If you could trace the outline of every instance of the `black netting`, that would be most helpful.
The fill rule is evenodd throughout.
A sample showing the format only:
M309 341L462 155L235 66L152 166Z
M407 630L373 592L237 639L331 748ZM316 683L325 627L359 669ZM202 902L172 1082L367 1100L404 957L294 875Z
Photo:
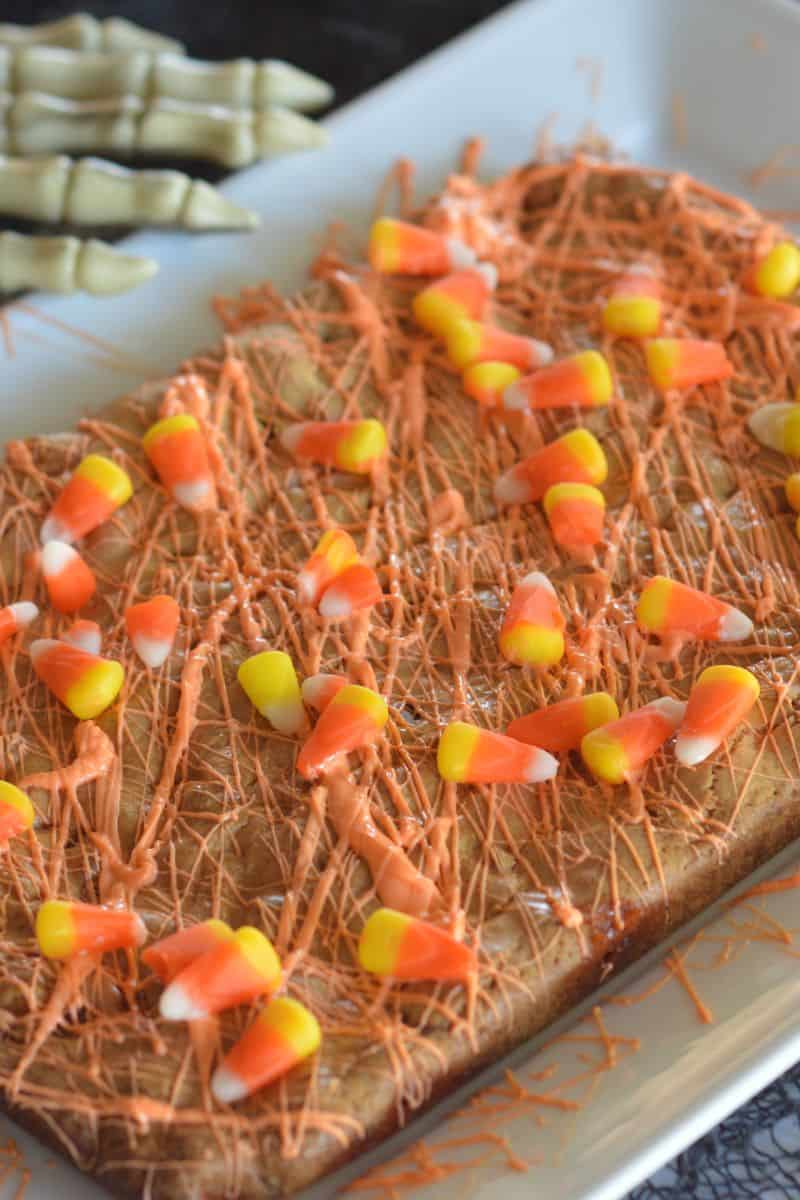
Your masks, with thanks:
M627 1200L798 1200L800 1196L800 1069L798 1065L715 1128L646 1182L629 1193Z

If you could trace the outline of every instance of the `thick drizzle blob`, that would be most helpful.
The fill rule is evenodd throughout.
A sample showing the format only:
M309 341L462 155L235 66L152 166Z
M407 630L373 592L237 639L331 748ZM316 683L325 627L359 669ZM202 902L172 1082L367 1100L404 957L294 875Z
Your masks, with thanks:
M776 234L750 207L687 179L583 160L524 168L485 186L471 175L480 147L471 144L466 168L418 218L466 240L500 268L492 320L550 343L560 356L593 345L609 356L616 396L604 411L495 415L468 401L441 347L414 328L409 307L419 281L379 278L331 243L315 264L310 289L286 301L266 285L216 305L228 333L221 349L186 363L179 377L136 393L66 436L10 444L0 486L0 603L44 597L35 554L40 523L68 474L90 449L115 457L134 479L134 498L81 546L98 580L98 597L84 614L103 626L104 654L124 662L127 680L118 704L95 723L77 724L32 675L24 637L0 648L3 687L2 776L31 790L37 826L3 852L0 1081L24 1118L116 1188L151 1197L276 1196L313 1179L444 1088L450 1079L537 1029L800 830L796 717L800 551L780 487L790 466L752 441L744 419L760 403L790 399L798 382L798 309L741 292L742 274ZM211 1101L208 1068L252 1018L237 1010L192 1030L159 1021L157 981L126 953L59 966L40 958L32 935L36 909L47 895L136 907L153 939L208 916L263 927L283 955L288 991L314 1010L325 1032L321 1055L281 1083L228 1110ZM714 660L741 663L757 673L763 693L746 726L695 771L678 770L668 747L633 786L602 788L570 758L552 785L474 788L440 783L434 761L439 732L449 720L466 718L496 729L539 705L602 688L626 710L665 694L684 699L694 677ZM294 774L297 743L272 731L252 708L234 678L243 658L265 648L287 651L302 676L331 671L383 692L391 710L384 738L313 787ZM493 482L518 460L579 423L592 428L609 458L605 539L579 564L553 544L540 507L496 509ZM615 276L646 255L664 272L665 334L723 340L736 372L729 382L660 397L648 384L641 346L603 334L602 301ZM436 919L477 948L481 971L475 987L391 987L360 972L354 950L363 921L379 901ZM666 574L729 601L755 619L753 639L736 646L648 643L632 616L644 579ZM295 577L325 528L343 526L379 574L386 600L344 625L330 625L295 599ZM160 415L188 410L207 435L220 509L194 518L171 503L141 454L140 435ZM277 438L292 420L378 416L389 433L390 459L371 479L294 465ZM498 628L516 582L535 569L551 578L567 616L567 654L543 673L510 666L498 652ZM158 593L174 595L183 615L174 649L162 670L147 672L124 636L123 609ZM45 607L34 636L58 636L67 624ZM395 177L409 209L413 175L407 165Z

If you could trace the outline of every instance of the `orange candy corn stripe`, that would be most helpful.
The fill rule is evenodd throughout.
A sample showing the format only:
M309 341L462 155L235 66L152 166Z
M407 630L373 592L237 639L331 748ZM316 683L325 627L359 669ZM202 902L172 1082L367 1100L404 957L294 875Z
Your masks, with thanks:
M99 626L95 621L80 619L75 621L65 633L61 636L61 640L70 645L78 648L92 655L99 656L102 649L102 632Z
M565 652L564 635L565 621L554 589L548 578L540 572L532 572L525 577L515 589L501 628L499 642L501 652L507 660L518 665L550 666L559 661Z
M636 608L637 623L644 631L662 636L673 634L685 634L700 640L726 642L741 641L752 635L753 623L742 611L708 594L666 577L655 576L645 585Z
M445 930L420 919L392 909L380 908L369 917L361 932L358 948L359 964L368 972L383 978L390 978L400 981L464 981L478 969L474 951Z
M85 457L59 495L41 529L41 542L57 541L72 543L95 529L130 499L133 490L130 478L124 470L111 460L101 455L92 454Z
M446 727L440 739L437 755L437 765L441 778L447 781L461 783L537 783L552 779L558 771L558 761L547 752L539 748L464 722L453 722Z
M508 737L537 746L553 754L564 753L578 748L584 736L588 733L619 718L619 710L613 698L604 691L558 702L513 720L505 731Z
M758 699L760 692L758 681L751 671L735 666L717 665L703 671L690 693L688 703L676 744L676 756L681 764L688 766L696 765L710 756L745 717Z
M686 705L665 696L588 733L581 741L581 754L586 765L597 779L613 784L619 784L636 776L678 727L683 717Z
M318 1022L311 1012L298 1002L288 997L274 997L230 1052L211 1078L211 1092L217 1100L224 1103L234 1103L270 1084L316 1052L321 1042L321 1032Z
M64 705L80 720L94 719L114 702L124 681L124 671L119 663L90 654L72 645L52 639L40 639L31 643L29 652L35 674Z
M436 276L469 267L475 263L476 255L469 247L457 239L447 237L426 228L388 217L383 217L374 222L370 232L368 252L369 261L373 269L381 273L391 274Z
M94 595L97 587L94 574L76 550L65 542L51 541L45 544L41 552L41 568L50 602L57 611L63 614L68 614L76 611L90 601Z
M602 540L605 514L605 498L599 490L591 485L578 483L559 483L550 487L544 495L543 505L554 541L567 549L578 550L593 546Z
M319 602L319 612L325 619L335 621L345 620L357 612L373 606L384 597L375 571L365 563L356 562L345 568L325 589Z
M479 263L475 267L456 272L438 280L416 295L412 303L412 311L418 325L427 332L445 338L455 322L466 319L479 320L484 316L497 282L497 272L493 265L488 263Z
M162 983L169 983L194 960L223 944L232 940L234 936L233 930L223 921L216 919L209 920L184 928L146 948L141 955L142 961L155 973Z
M68 959L81 954L93 954L138 947L146 939L146 931L142 920L135 912L76 902L48 900L39 908L36 923L36 935L41 953L47 958L61 960Z
M369 474L387 455L387 439L384 426L375 419L359 420L302 422L286 427L280 436L282 446L299 460L331 467L354 474Z
M19 601L0 608L0 645L32 623L39 615L38 606L31 602L25 601Z
M661 322L661 284L657 276L646 265L626 271L613 285L603 311L603 325L606 331L616 335L634 338L651 337L658 333Z
M349 534L339 529L332 529L323 534L305 565L297 575L297 590L300 601L305 604L316 604L327 586L347 567L358 561L358 553L355 544Z
M564 482L584 483L592 485L602 484L607 477L608 465L603 449L592 433L585 429L579 428L561 436L512 468L496 481L494 492L497 503L503 505L530 503L540 500L552 485Z
M476 364L489 363L509 364L527 373L550 363L553 357L553 351L549 345L536 339L509 332L497 326L465 319L454 321L448 329L446 336L446 347L449 360L456 368L463 370Z
M612 377L606 359L597 351L590 350L581 352L522 377L504 390L503 405L507 410L517 411L538 410L568 407L591 408L607 405L613 393Z
M339 756L364 747L375 741L382 731L388 719L388 709L384 698L367 688L348 683L338 691L322 712L311 734L300 751L297 761L297 769L300 775L307 779L315 778L331 765Z
M248 1003L260 996L275 991L281 983L281 966L273 946L263 933L251 926L242 926L230 940L224 940L201 956L194 959L173 978L161 996L160 1007L161 1016L168 1020L188 1020L201 1019L240 1004Z
M304 680L301 686L301 692L304 703L321 713L335 696L349 682L346 676L332 674L318 673Z
M645 342L645 354L648 371L652 382L657 389L663 392L673 389L684 390L707 383L725 381L733 375L733 367L726 355L725 347L720 343L689 338L681 339L660 338Z
M144 452L172 499L183 508L193 512L207 511L216 507L216 487L209 463L206 441L197 419L191 414L183 412L165 418L152 425L142 439Z
M151 669L156 669L162 665L168 656L173 645L180 618L180 610L178 604L171 596L159 595L141 603L129 606L125 611L124 616L127 632L135 651L144 664Z
M5 781L0 781L0 847L6 845L10 839L31 828L35 819L35 812L28 796L24 791Z

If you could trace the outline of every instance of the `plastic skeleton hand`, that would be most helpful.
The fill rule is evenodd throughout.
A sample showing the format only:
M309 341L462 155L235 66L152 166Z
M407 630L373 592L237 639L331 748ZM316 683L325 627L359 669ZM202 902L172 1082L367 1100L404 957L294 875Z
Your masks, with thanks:
M65 156L35 159L0 157L0 214L53 223L101 225L162 225L194 230L254 228L258 223L257 215L239 207L206 182L194 180L182 173L167 170L133 171L99 159L73 160Z
M110 295L131 289L158 272L158 264L152 259L126 255L102 242L93 240L83 241L73 237L32 237L10 232L0 233L0 293L32 288L65 293L80 290L97 295Z
M39 45L55 46L79 50L121 51L138 49L182 55L186 51L182 43L159 34L148 31L123 18L109 18L101 21L85 13L78 13L59 20L29 27L11 24L0 24L0 45L16 47Z
M141 99L166 99L199 104L259 110L275 104L307 112L326 106L333 97L333 89L322 80L283 61L242 59L221 63L206 62L147 50L132 50L112 52L86 52L42 46L9 47L0 45L0 89L17 95L32 91L70 100L103 100L129 96Z

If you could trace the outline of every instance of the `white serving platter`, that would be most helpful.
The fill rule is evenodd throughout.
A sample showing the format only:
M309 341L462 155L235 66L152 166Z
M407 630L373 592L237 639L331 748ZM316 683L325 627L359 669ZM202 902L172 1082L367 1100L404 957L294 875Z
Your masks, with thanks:
M800 6L786 0L532 0L512 7L327 120L332 145L324 151L254 166L226 182L228 195L262 213L262 227L256 234L195 237L151 232L127 239L127 248L158 257L161 275L136 292L111 300L35 297L9 311L0 327L0 439L67 428L82 414L163 371L218 337L207 298L269 277L284 289L299 284L328 220L343 219L363 235L378 184L398 154L416 160L419 195L434 189L454 163L466 136L478 133L488 139L483 171L489 174L530 157L541 124L551 118L555 140L569 146L590 120L621 152L642 163L685 170L773 210L800 210L800 152L784 151L781 170L754 193L750 173L793 140L800 103ZM604 1070L583 1060L609 1055L591 1017L577 1033L590 1041L563 1041L514 1062L515 1079L582 1106L561 1111L541 1102L504 1106L512 1111L438 1126L425 1137L435 1162L476 1156L475 1147L450 1145L464 1131L498 1131L519 1159L537 1162L528 1174L502 1165L506 1154L484 1141L485 1163L412 1189L418 1200L544 1196L552 1200L612 1200L619 1197L800 1057L800 973L792 939L797 892L789 890L753 902L765 917L737 908L704 925L703 940L688 952L687 967L715 1021L701 1024L685 988L674 976L648 999L630 1007L603 1006L601 1019L616 1042ZM0 1134L16 1137L34 1173L25 1200L51 1200L56 1194L100 1197L100 1189L19 1133L11 1123L0 1120ZM642 980L621 982L626 992L646 990L664 977L658 954ZM800 870L800 850L793 850L766 871L785 874ZM590 1069L590 1086L571 1091L559 1081ZM730 923L754 923L762 931L748 942ZM16 1176L0 1175L0 1200L13 1196ZM730 937L730 961L709 969ZM92 349L81 335L89 330L99 341ZM389 1196L384 1185L362 1195Z

